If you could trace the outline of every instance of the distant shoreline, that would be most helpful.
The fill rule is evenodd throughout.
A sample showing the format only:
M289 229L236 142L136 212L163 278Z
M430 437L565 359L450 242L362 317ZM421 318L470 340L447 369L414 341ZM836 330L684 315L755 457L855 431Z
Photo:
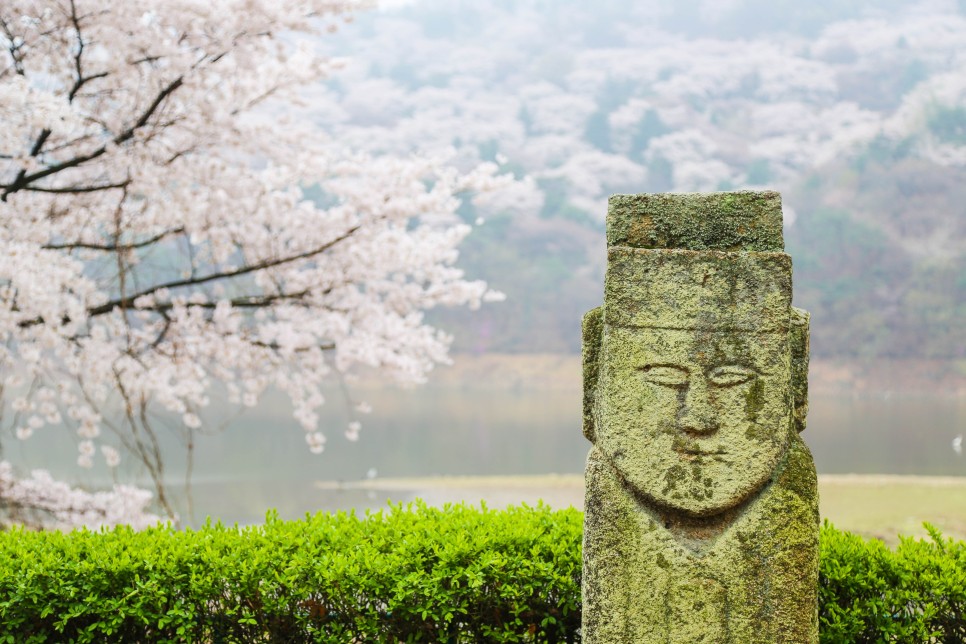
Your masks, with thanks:
M888 398L894 396L966 398L966 360L877 360L863 361L814 359L810 360L809 387L813 394ZM579 392L582 388L580 355L567 354L464 354L452 354L452 364L437 367L429 376L428 387L512 390L555 390ZM359 384L378 386L383 384L377 374L368 373L361 376Z
M923 521L935 525L948 537L966 540L966 477L841 474L819 475L820 512L823 519L829 519L836 527L895 545L899 535L926 537ZM531 506L541 502L556 509L583 508L584 483L582 474L550 474L510 476L451 476L373 479L357 481L316 481L314 487L321 494L355 490L387 494L394 501L405 503L420 498L433 507L449 503L464 503L498 508L525 503Z
M314 485L317 489L406 490L433 489L473 489L512 488L522 489L537 488L583 489L584 483L583 474L538 474L533 475L451 476L437 476L365 479L356 481L316 481ZM909 484L927 487L966 487L966 476L947 476L854 474L819 474L819 480L822 485L875 486Z

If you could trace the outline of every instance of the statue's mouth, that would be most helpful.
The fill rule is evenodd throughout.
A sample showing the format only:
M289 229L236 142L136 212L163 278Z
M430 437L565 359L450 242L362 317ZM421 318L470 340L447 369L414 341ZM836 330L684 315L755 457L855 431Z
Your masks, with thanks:
M686 457L706 458L708 457L721 456L726 454L726 450L722 449L707 449L692 445L687 445L675 448L676 452Z

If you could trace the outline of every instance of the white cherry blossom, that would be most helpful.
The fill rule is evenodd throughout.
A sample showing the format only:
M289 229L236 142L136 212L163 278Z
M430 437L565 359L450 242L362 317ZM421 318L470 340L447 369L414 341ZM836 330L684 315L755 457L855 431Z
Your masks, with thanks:
M115 485L112 490L92 493L68 485L52 478L48 472L36 469L26 478L17 478L11 465L5 461L0 461L0 496L3 500L0 515L4 522L15 522L31 526L66 530L82 526L94 529L125 524L139 530L161 522L161 518L146 509L153 497L149 491L126 485Z
M287 393L311 451L321 452L326 441L318 426L322 384L334 373L362 364L406 382L421 382L435 365L446 362L450 337L425 323L422 312L438 306L478 306L498 295L456 268L457 246L470 231L455 215L461 194L474 195L506 184L495 164L452 166L459 156L453 150L422 157L354 152L296 112L304 88L317 86L344 62L317 54L312 41L369 4L360 0L308 0L296 3L255 0L108 2L101 0L7 0L0 7L0 321L0 370L37 386L11 388L11 407L22 415L15 435L24 440L47 424L71 423L79 438L78 465L93 466L107 405L125 410L122 444L145 463L166 514L174 515L164 493L151 415L159 410L180 417L186 429L199 429L214 384L225 383L233 401L250 408L272 386ZM368 125L399 117L387 84L365 118ZM3 495L54 483L36 476L4 487ZM110 498L140 512L139 496L116 490ZM106 463L113 468L121 457L114 447L99 445ZM358 97L374 95L360 85Z

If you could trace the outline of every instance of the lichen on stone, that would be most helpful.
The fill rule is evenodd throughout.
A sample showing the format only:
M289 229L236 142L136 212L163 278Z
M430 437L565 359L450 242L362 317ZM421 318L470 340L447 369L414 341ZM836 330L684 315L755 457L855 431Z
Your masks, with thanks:
M603 305L588 313L583 320L584 434L593 444L586 468L583 641L594 643L704 642L763 643L817 641L818 513L814 463L799 436L807 410L808 314L791 306L791 261L783 252L780 196L772 192L740 192L703 195L617 195L610 199L607 223L608 262Z
M738 192L704 194L700 193L615 195L609 198L606 226L608 247L618 246L640 248L672 248L697 250L748 251L766 252L783 250L783 236L781 198L777 192L765 191L760 192L742 191Z

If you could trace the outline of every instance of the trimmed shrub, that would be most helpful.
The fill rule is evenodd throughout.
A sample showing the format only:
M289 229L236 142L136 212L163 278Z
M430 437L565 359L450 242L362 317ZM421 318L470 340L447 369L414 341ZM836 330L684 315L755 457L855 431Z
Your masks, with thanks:
M240 528L209 523L197 531L157 527L138 533L124 527L102 532L42 533L14 530L0 534L0 643L65 642L579 642L582 513L574 510L554 511L543 505L495 511L458 505L436 509L419 502L366 514L318 514L299 521L282 521L271 513L263 525ZM903 540L895 551L826 525L822 532L820 608L821 642L966 642L966 543L944 539L933 529L929 541Z
M822 550L819 594L821 638L822 643L925 642L960 644L966 642L966 542L944 539L935 528L927 524L930 540L903 538L894 552L878 541L869 541L826 524L822 531Z
M357 517L353 514L317 515L298 521L282 521L270 513L264 525L238 528L209 523L197 531L160 527L138 532L122 528L104 532L42 533L14 530L0 536L0 642L187 642L576 642L580 619L580 542L583 516L577 511L552 511L545 505L494 511L458 505L435 510L419 502Z

